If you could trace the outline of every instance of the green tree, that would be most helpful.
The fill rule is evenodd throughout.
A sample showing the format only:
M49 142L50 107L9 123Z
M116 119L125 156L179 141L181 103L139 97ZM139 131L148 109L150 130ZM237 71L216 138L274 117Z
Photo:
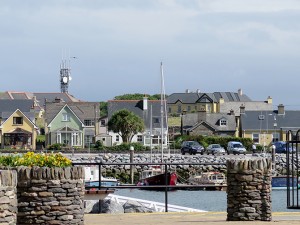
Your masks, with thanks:
M152 95L136 93L134 94L126 94L118 96L116 96L115 95L114 100L142 100L145 95L148 97L148 100L160 100L160 94L156 94Z
M123 110L118 111L113 114L111 118L108 122L108 129L114 131L112 132L118 133L122 138L123 142L128 143L130 143L134 135L140 132L144 131L144 123L142 119L131 111L125 109L121 109Z
M108 103L106 102L100 102L100 117L107 116L108 112Z

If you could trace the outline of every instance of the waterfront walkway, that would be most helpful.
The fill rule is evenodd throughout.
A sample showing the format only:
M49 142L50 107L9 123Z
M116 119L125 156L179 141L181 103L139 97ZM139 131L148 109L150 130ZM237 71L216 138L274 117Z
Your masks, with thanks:
M223 223L229 225L234 224L236 225L241 223L241 221L226 221L227 216L227 212L180 212L172 213L137 213L115 214L85 214L85 225L96 225L100 224L115 225L175 225L185 225L205 223L205 225L219 225ZM280 225L296 224L300 225L300 209L299 212L276 212L272 213L272 221L270 222ZM263 221L243 221L243 225L250 224L262 224L266 225L267 222Z

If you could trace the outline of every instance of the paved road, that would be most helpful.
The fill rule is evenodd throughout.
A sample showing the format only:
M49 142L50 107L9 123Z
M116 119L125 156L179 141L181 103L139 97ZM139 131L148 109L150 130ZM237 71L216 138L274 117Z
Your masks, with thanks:
M226 225L230 225L233 224L237 225L241 224L241 221L226 221L227 214L224 212L196 212L198 213L192 212L185 213L139 213L117 214L85 214L85 225L107 224L110 225L171 225L183 225L198 224L205 223L205 225L222 225L222 223L226 223ZM299 212L294 213L288 212L272 213L272 221L279 225L300 224L300 209ZM243 225L251 224L252 225L266 225L266 221L242 221Z

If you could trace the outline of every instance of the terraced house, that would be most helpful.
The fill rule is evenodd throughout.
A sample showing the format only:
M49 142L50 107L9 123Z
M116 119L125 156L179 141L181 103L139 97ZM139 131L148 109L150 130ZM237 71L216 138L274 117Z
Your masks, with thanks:
M206 135L237 136L242 137L240 125L240 112L247 110L257 111L266 110L273 110L272 98L268 97L265 101L253 101L239 89L238 92L224 92L202 93L198 90L195 92L187 91L184 93L174 93L167 97L168 110L169 116L177 117L177 123L173 125L174 130L181 130L181 134Z

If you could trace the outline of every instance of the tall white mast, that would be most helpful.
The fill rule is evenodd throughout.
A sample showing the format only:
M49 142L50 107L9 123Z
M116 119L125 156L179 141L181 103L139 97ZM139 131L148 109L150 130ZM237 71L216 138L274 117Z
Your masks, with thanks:
M163 65L161 61L161 63L161 99L161 161L163 161L163 147L165 143L166 147L168 142L167 137L168 130L167 127L167 117L165 92L164 80ZM164 120L166 124L166 129L164 129Z

